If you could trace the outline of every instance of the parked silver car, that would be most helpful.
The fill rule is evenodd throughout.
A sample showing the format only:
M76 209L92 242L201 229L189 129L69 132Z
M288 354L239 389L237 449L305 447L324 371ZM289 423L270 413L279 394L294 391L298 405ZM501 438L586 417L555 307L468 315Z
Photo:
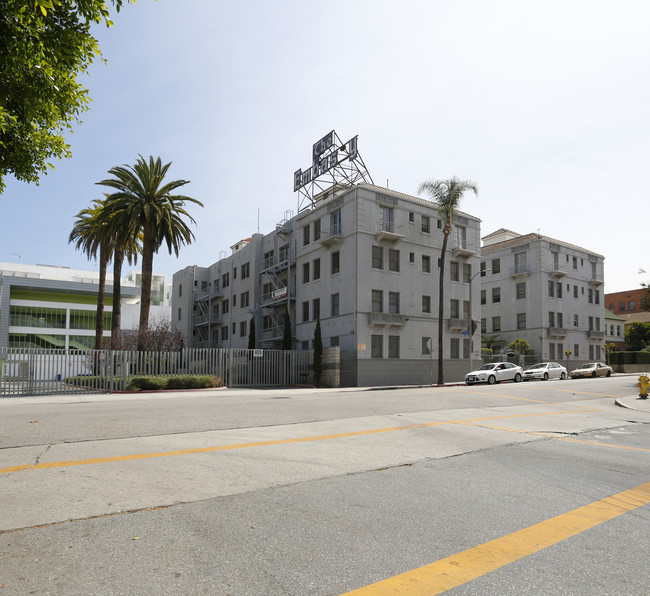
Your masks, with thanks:
M571 378L590 377L604 376L609 377L613 373L613 369L611 367L601 363L589 363L581 366L570 373Z
M523 372L523 380L526 381L534 379L547 380L556 378L562 380L566 379L568 375L567 370L565 367L555 362L544 362L533 365Z
M492 384L499 383L503 381L511 380L518 383L522 380L523 368L508 362L498 362L484 365L478 369L467 374L465 380L466 384L485 383Z

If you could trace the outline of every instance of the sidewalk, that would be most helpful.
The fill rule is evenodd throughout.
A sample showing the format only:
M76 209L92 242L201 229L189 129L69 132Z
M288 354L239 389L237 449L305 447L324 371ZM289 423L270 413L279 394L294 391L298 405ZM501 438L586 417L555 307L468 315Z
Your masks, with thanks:
M626 396L614 399L617 405L625 408L643 411L650 413L650 398L643 399L639 398L638 394Z

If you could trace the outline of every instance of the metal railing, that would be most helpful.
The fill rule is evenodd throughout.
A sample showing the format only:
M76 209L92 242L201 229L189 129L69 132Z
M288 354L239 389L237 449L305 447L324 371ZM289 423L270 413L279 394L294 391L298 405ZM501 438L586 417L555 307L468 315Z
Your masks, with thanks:
M297 351L199 348L185 349L178 352L153 352L24 348L0 348L0 397L13 397L37 395L96 393L110 393L125 390L132 376L156 376L171 377L183 375L213 375L222 379L223 385L231 387L284 386L300 384L309 370L309 351Z

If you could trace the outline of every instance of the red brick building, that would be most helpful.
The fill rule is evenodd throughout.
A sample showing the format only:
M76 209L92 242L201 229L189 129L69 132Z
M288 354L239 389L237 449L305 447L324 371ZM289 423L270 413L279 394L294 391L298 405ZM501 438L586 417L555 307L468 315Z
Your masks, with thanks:
M641 301L647 294L647 290L643 288L620 292L610 293L605 293L605 308L618 315L626 315L636 313L644 312L641 306Z

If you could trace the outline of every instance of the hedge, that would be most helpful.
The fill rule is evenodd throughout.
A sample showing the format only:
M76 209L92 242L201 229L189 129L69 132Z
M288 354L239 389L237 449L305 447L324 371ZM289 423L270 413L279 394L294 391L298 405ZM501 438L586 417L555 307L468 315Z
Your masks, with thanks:
M609 356L610 365L639 364L650 364L650 353L637 351L633 352L629 351L620 351L616 352L612 352Z
M195 389L221 387L223 384L221 378L211 375L181 375L172 377L152 376L135 376L130 378L125 390L129 391L145 391L169 389Z
M85 387L85 386L100 387L104 385L107 381L106 377L102 376L84 375L86 376L80 376L68 377L64 378L64 382L71 385Z

